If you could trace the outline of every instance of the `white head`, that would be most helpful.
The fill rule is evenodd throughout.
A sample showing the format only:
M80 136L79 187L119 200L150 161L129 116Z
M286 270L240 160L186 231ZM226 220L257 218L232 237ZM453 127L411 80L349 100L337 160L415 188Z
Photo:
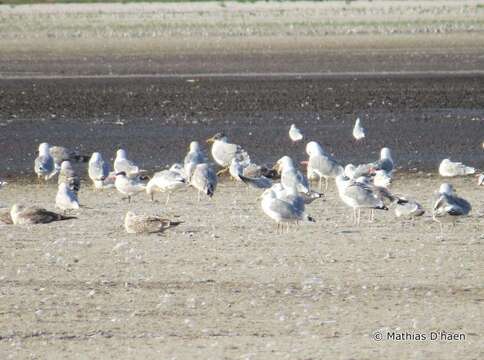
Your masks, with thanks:
M361 121L359 117L357 118L355 123L357 124L355 125L360 125Z
M50 145L47 143L42 143L39 145L38 152L39 150L39 155L48 155L49 153Z
M315 155L319 155L324 154L324 151L321 145L313 140L306 145L306 153L310 156Z
M351 164L347 164L344 169L344 175L348 177L349 178L353 178L355 173L356 168L355 165Z
M174 163L169 169L171 171L179 173L182 171L184 171L184 169L182 165L178 163Z
M72 165L71 165L70 161L63 161L61 164L61 170L63 170L72 169Z
M295 124L291 124L290 129L293 130L296 128Z
M443 159L441 163L443 164L447 164L451 162L450 159Z
M190 148L189 146L190 152L196 152L200 151L200 146L198 142L196 141L192 141L190 144Z
M386 147L385 147L381 149L380 155L380 159L388 159L392 161L393 161L392 158L390 149Z
M292 159L288 156L283 156L282 158L278 160L276 164L278 167L280 171L285 171L283 170L294 168L294 163Z
M452 195L454 192L453 185L446 183L441 184L441 185L439 189L439 193L441 194Z
M101 154L98 152L94 152L91 157L89 163L95 163L99 162L103 160Z
M118 149L120 150L117 150L116 157L118 159L127 159L127 154L126 150L122 149Z

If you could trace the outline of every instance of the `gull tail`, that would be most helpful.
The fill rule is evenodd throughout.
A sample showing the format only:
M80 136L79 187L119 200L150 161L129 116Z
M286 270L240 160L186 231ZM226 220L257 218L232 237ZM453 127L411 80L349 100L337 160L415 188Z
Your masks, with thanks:
M475 168L466 166L464 170L465 174L468 175L475 174L476 170Z

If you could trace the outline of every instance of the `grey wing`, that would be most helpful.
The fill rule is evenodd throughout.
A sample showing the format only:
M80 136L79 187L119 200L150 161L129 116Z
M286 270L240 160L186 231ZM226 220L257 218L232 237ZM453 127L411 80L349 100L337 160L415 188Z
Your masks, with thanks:
M466 200L462 198L455 196L449 196L448 198L448 202L451 207L450 212L448 212L452 215L466 215L470 212L472 208L470 203Z
M345 195L355 200L360 206L367 207L382 207L383 203L381 200L377 199L374 193L367 187L360 183L354 183L347 187L344 192Z
M324 176L328 176L335 177L339 175L343 172L343 168L341 164L339 164L336 160L329 156L312 156L309 161L310 167L319 172L319 175Z
M277 213L284 219L293 219L298 218L298 211L290 204L282 200L278 199L274 199L269 205L269 209Z
M388 159L384 159L377 161L375 164L377 169L383 170L388 173L392 172L393 170L394 165L392 161Z
M54 169L54 162L52 157L44 156L40 156L35 159L35 169L36 173L40 173L42 174L46 173L50 173L55 170Z

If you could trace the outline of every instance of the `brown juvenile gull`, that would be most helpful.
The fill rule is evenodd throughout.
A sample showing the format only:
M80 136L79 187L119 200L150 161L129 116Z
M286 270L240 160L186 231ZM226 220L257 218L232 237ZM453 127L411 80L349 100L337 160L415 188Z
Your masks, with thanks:
M131 234L138 233L158 233L163 231L167 229L181 224L181 222L175 222L168 219L162 218L158 216L138 215L131 211L128 211L125 216L124 225L126 232Z
M10 214L14 225L35 224L44 224L49 223L55 221L59 221L71 219L75 219L75 217L70 216L66 216L53 212L47 210L36 206L27 207L18 204L14 204L11 209Z

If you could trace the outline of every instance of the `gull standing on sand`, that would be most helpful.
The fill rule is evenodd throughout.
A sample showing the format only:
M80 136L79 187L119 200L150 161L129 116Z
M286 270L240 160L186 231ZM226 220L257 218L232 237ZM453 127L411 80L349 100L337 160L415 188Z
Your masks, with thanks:
M57 171L55 165L54 160L49 151L50 147L49 143L40 143L38 151L38 155L34 162L34 170L37 175L39 179L43 177L46 180L48 180L57 174Z
M434 204L433 209L433 220L439 222L441 232L441 236L443 236L443 222L450 222L454 223L457 217L468 215L472 208L470 203L466 200L457 196L452 186L447 183L442 183L437 194L437 199Z
M467 166L459 162L453 162L449 159L443 159L439 166L439 174L443 177L450 177L470 175L475 173L476 169L472 167Z
M301 221L306 222L315 222L315 220L304 212L304 205L301 210L300 202L297 202L298 206L295 206L296 203L290 203L278 198L276 192L271 189L266 189L262 195L261 207L265 214L275 221L277 224L277 232L279 229L280 225L287 224L287 233L289 230L289 224Z
M73 190L68 187L67 183L61 182L58 187L58 191L56 197L56 208L57 208L65 212L71 210L75 210L79 209L79 204L78 199L76 194Z
M230 165L232 160L237 157L242 164L247 163L245 164L250 164L250 158L247 152L240 146L232 143L228 143L227 138L224 133L218 133L208 140L207 138L207 143L212 143L211 152L213 157L216 163L224 168L219 173L226 171Z
M17 225L34 224L44 224L49 223L55 221L60 221L64 220L75 219L75 217L71 216L66 216L52 212L42 208L34 206L30 207L26 207L18 204L14 204L11 209L10 213L13 224Z
M352 133L354 138L358 141L364 138L365 138L367 131L361 124L361 122L360 118L357 118L355 122L354 128Z
M141 183L138 178L129 178L123 171L116 174L115 186L118 191L122 194L128 196L128 202L131 203L131 197L137 194L146 190L145 184Z
M353 223L359 226L361 215L361 208L377 209L382 210L388 210L388 209L371 188L364 184L350 179L343 175L336 176L336 183L339 195L341 199L345 204L353 209Z
M217 175L211 166L206 163L197 165L193 173L190 184L198 190L198 202L201 198L200 196L202 192L210 198L213 196L217 185Z
M127 154L126 150L122 149L118 149L120 150L117 150L116 157L114 163L114 169L116 173L117 174L123 172L129 177L133 177L134 176L139 175L140 171L139 167L133 162L127 158Z
M79 191L81 183L80 178L76 173L72 167L70 161L63 161L60 168L58 180L58 184L65 183L69 189L76 193Z
M138 215L131 211L128 211L125 216L124 225L126 232L131 234L140 233L159 233L167 229L181 224L181 222L176 222L156 216Z
M310 156L307 164L307 168L308 178L310 174L315 174L319 179L319 189L322 190L322 178L326 179L325 180L325 191L328 187L328 178L335 178L344 172L344 169L342 165L324 151L320 144L314 141L310 141L306 146L306 153Z
M289 136L292 142L294 143L302 140L303 139L303 135L300 130L294 125L296 124L292 124L290 127L289 132Z
M165 170L155 173L146 186L146 190L147 194L151 197L151 201L154 201L154 192L167 192L167 197L165 205L167 205L169 201L171 193L177 190L186 186L186 179L184 174L180 173L179 166L178 164L174 164L169 170Z
M189 183L196 166L207 161L205 155L200 146L198 142L192 141L190 144L189 151L185 157L184 162L184 172Z
M109 163L104 160L99 152L94 152L91 157L89 161L88 168L88 173L89 177L92 181L96 189L100 189L112 187L114 186L115 177L115 173L110 173L111 169Z
M296 170L293 160L289 156L285 156L278 160L275 167L281 174L281 183L284 188L296 188L297 191L303 193L309 193L309 184L307 179L297 168Z

